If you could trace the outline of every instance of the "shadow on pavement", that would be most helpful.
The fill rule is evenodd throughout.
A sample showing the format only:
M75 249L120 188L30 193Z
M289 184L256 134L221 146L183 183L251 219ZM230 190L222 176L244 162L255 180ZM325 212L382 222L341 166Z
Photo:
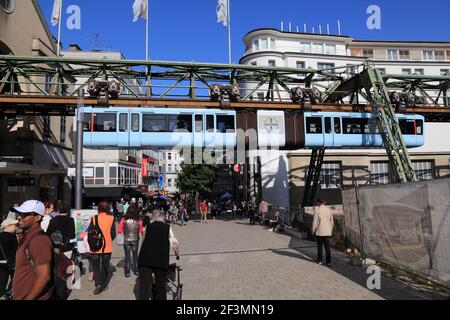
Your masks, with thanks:
M446 298L438 293L421 291L411 287L397 280L388 277L382 274L381 279L381 289L371 291L374 293L387 300L445 300ZM332 249L332 267L321 266L317 265L317 268L326 268L340 275L367 289L367 280L372 274L367 274L367 268L359 266L355 266L351 264L351 257L341 252ZM293 250L299 253L293 253L292 251L278 250L273 250L274 253L281 255L300 259L310 263L317 264L317 248L315 242L303 240L301 241L293 237L286 235L291 238L289 246L290 250ZM298 246L300 242L306 242L311 245ZM312 259L305 258L305 255Z

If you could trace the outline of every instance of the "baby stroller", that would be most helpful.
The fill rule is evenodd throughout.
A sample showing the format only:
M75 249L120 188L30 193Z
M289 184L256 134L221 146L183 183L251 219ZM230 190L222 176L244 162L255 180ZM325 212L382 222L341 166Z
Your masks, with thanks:
M166 278L167 286L167 290L172 297L172 300L176 301L178 300L182 300L182 296L183 286L180 276L182 269L180 263L180 257L176 257L177 262L173 264L170 264L168 270ZM153 289L154 291L155 285L155 279L153 275ZM155 296L155 292L153 291L153 296Z

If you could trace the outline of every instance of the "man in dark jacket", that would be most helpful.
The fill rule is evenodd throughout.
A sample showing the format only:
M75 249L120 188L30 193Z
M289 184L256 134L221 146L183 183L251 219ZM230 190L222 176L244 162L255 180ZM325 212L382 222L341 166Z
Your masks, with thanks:
M155 274L155 295L152 300L167 300L166 289L166 276L168 271L169 263L170 247L171 245L177 257L179 254L178 242L174 236L170 226L164 222L165 215L162 211L154 210L152 218L152 222L147 226L146 235L141 248L138 261L140 278L140 285L139 300L149 300L151 295L153 284L152 275Z
M76 239L75 232L75 224L74 219L69 216L70 208L71 210L70 204L66 201L59 201L57 207L59 215L52 219L50 222L46 234L53 240L54 246L63 250L63 252L73 252L74 247L70 240Z

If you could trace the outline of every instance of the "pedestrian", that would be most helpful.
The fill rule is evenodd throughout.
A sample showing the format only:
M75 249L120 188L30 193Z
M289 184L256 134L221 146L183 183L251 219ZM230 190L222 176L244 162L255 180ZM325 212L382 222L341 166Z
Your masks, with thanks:
M49 225L50 221L55 214L54 205L52 202L48 201L47 200L44 204L45 208L45 214L43 218L41 223L41 227L44 232L46 232Z
M325 206L326 203L324 199L319 199L318 204L314 211L314 216L312 229L312 233L316 236L318 248L318 262L321 266L323 264L322 257L322 253L323 247L325 247L326 255L326 261L328 266L331 266L331 260L330 239L333 233L334 221L333 215L330 209Z
M123 234L124 236L124 242L125 264L124 269L126 278L130 278L130 265L133 272L135 276L139 276L138 269L138 251L140 236L143 232L143 223L139 216L138 208L136 204L132 204L128 209L127 213L120 222L118 228L118 233Z
M109 274L110 263L112 252L112 242L115 238L116 234L115 226L113 217L109 215L110 210L108 202L102 201L98 207L98 216L92 218L91 223L88 230L91 231L98 220L98 225L103 235L103 248L97 251L90 249L90 253L92 258L94 275L95 286L94 295L98 295L107 289L107 285Z
M12 287L12 281L14 276L15 262L16 253L18 244L18 240L16 234L18 220L6 219L1 223L0 244L0 300L5 299L10 299L12 295L11 291Z
M119 217L122 218L124 214L124 205L122 201L120 202L118 202L117 205L117 209Z
M179 257L179 248L178 243L169 224L164 223L164 213L156 209L152 215L152 222L147 228L146 235L141 248L139 256L139 271L140 275L139 279L140 283L139 300L150 300L152 290L154 295L152 300L167 300L166 285L166 277L169 265L170 246L174 251L176 256ZM153 273L155 277L155 285L153 290Z
M19 204L14 204L14 206L13 207L9 209L8 213L7 213L2 217L2 221L7 220L5 219L16 220L16 213L14 209L19 207Z
M269 207L270 204L267 201L263 200L262 200L259 207L259 211L261 218L261 223L265 225L266 223L266 218L268 217Z
M68 259L72 259L72 255L74 248L73 244L76 240L75 229L75 224L74 219L69 216L69 213L71 209L70 203L67 201L59 201L57 205L58 215L50 221L48 228L46 232L48 236L52 239L54 247L63 251Z
M250 225L255 225L255 209L256 211L255 205L253 201L249 201L248 204L248 209L249 219Z
M42 202L34 200L30 200L21 205L20 207L15 209L18 214L18 226L23 232L21 237L16 255L16 266L13 281L13 300L50 300L53 289L51 278L52 272L52 258L53 248L51 240L43 231L40 226L45 213L45 207Z
M123 214L126 215L129 207L129 203L128 202L124 202L126 203L123 205Z
M181 204L180 207L179 212L180 226L184 226L185 224L185 217L187 213L185 208L183 204Z
M204 220L206 224L207 222L207 210L208 210L207 206L206 201L201 201L199 207L199 208L201 215L201 224L203 221Z

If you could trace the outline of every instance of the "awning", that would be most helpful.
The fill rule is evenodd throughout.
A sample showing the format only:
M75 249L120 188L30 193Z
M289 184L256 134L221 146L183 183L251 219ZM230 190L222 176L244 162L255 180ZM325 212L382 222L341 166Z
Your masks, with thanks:
M120 188L103 187L101 188L84 188L85 194L86 197L97 198L107 197L112 198L121 198L122 194L123 188L119 187Z

